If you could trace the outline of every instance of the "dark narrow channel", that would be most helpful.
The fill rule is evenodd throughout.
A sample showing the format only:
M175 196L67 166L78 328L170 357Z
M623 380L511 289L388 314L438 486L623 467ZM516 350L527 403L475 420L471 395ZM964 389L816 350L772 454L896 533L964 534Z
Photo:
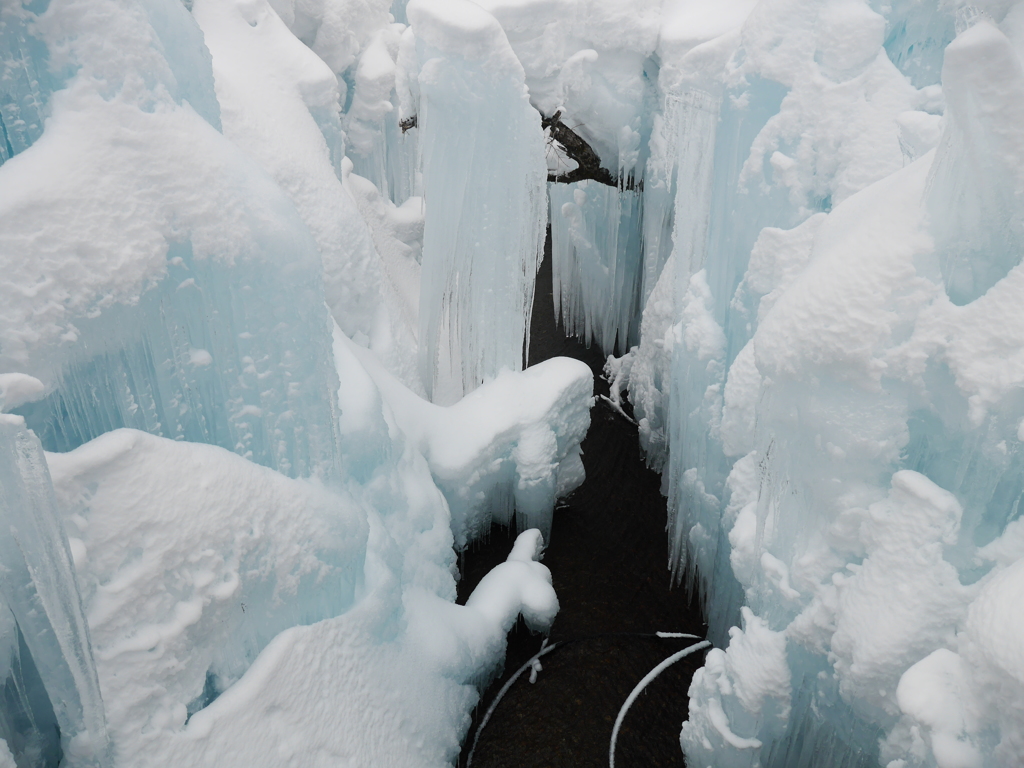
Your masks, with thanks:
M585 768L607 766L610 735L619 709L636 684L662 660L696 641L637 636L663 630L704 636L705 626L696 602L687 603L684 588L671 589L667 567L666 502L659 490L660 477L646 467L639 451L636 428L598 398L583 450L587 481L557 508L544 562L551 570L561 606L549 642L569 641L542 659L543 668L533 685L524 673L503 698L480 736L471 768ZM630 709L618 736L616 767L684 766L677 736L687 708L687 690L693 673L703 660L703 652L681 660L653 681ZM568 356L587 362L595 373L595 394L609 392L601 375L604 359L600 351L565 337L553 313L550 233L535 296L529 354L530 365L555 356ZM460 557L459 603L464 600L489 569L506 558L515 534L495 525L488 540L471 545ZM521 623L510 633L504 673L488 687L476 712L459 763L464 766L480 720L505 681L540 648L542 638L529 632Z

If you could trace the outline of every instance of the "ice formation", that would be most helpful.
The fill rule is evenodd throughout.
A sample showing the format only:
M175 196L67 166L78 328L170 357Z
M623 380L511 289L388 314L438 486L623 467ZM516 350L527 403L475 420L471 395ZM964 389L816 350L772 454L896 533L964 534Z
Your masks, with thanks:
M437 487L445 494L451 513L451 525L458 547L488 532L493 522L511 526L514 512L518 529L536 528L549 537L555 500L572 492L586 478L581 458L580 440L589 427L593 393L593 376L587 364L567 358L554 358L517 373L506 370L453 405L444 407L423 400L388 373L372 354L354 344L336 328L335 357L340 367L359 368L359 361L376 384L397 425L425 457Z
M453 549L446 504L411 441L396 440L367 483L332 490L315 481L291 479L216 447L176 442L128 429L106 434L67 454L48 454L86 608L118 765L198 764L210 759L257 766L292 759L308 764L329 764L331 755L350 753L359 761L391 760L412 765L442 765L457 752L459 723L433 711L438 699L454 712L465 712L477 695L471 683L487 673L503 649L504 635L521 608L539 630L550 624L557 606L547 569L534 561L543 543L538 531L526 531L516 559L532 565L492 572L486 590L505 592L504 600L476 599L489 609L451 606ZM400 694L406 684L433 702Z
M692 766L884 765L894 767L1015 765L1022 761L1020 711L1011 704L1022 643L1004 639L1015 618L1019 475L1020 413L1016 295L1021 247L1022 91L1021 4L953 8L922 3L794 2L763 0L714 13L682 2L665 19L662 38L660 136L675 122L674 144L654 136L647 169L659 174L667 149L676 154L671 253L644 252L645 274L661 271L642 314L640 344L606 368L616 390L629 391L650 463L665 470L673 566L702 592L717 648L694 679L680 742Z
M510 107L499 98L445 150L444 80L429 80L432 56L446 46L457 71L460 35L429 9L419 11L421 34L389 19L386 5L66 0L30 4L0 3L0 121L0 522L0 685L0 765L32 766L303 765L448 765L455 759L479 689L500 666L507 632L521 614L537 632L549 628L559 607L549 571L539 562L556 499L583 481L579 447L588 427L593 378L587 366L562 359L520 373L544 217L543 138L514 55L478 58L464 70L469 82L517 98ZM419 376L420 316L447 312L446 295L425 287L442 272L473 300L452 316L476 334L461 341L458 401L436 406L422 398L435 381ZM455 547L515 513L522 533L507 562L489 573L464 607L455 605ZM465 210L445 206L446 151L479 142ZM403 138L396 107L413 77L422 126ZM437 246L448 226L470 238L454 264ZM508 119L505 154L487 150L491 128ZM484 42L502 39L497 22L477 8ZM398 72L399 44L408 46L409 67ZM435 198L438 222L424 217L427 198Z
M39 440L28 430L22 417L0 413L0 523L5 533L0 541L0 560L4 566L0 580L0 672L5 680L5 705L0 716L0 739L23 760L28 756L53 764L62 754L77 765L104 766L109 758L105 715L89 633L78 588L68 539L61 524L57 503Z
M495 17L468 0L412 0L406 8L415 37L415 53L410 55L406 79L414 96L406 111L414 111L419 131L424 181L423 198L430 212L424 224L420 313L420 372L433 402L449 405L504 368L518 370L524 362L535 278L543 248L545 208L545 168L539 115L529 102L523 71Z
M38 66L73 73L64 89L49 94L40 83L23 97L46 102L47 128L34 143L4 163L0 197L0 242L5 278L0 289L0 357L5 370L33 375L47 385L47 397L22 412L48 450L69 450L112 428L133 427L169 437L217 444L291 475L338 476L332 394L338 386L329 358L328 318L323 308L320 259L315 242L283 192L258 165L221 135L209 59L191 14L169 2L152 11L169 43L163 45L143 8L112 2L55 4L39 17L27 7L4 5L6 23L24 22L28 42L22 49Z
M614 398L627 391L649 464L662 471L669 502L670 566L701 594L716 645L693 681L681 745L691 766L1006 767L1024 762L1022 446L1024 183L1024 2L909 0L395 0L267 0L3 0L0 4L0 452L0 676L22 693L0 706L0 765L333 765L343 758L361 764L443 765L454 760L477 689L500 661L505 631L520 613L543 630L558 606L539 553L556 497L578 485L593 384L586 366L557 360L521 372L545 221L551 228L556 308L568 329L606 351ZM512 554L462 607L454 605L453 549L514 513L523 533Z

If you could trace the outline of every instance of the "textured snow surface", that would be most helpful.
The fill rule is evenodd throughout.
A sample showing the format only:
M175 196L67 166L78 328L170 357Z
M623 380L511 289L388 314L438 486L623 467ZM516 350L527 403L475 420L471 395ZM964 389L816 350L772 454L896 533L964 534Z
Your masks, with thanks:
M115 742L173 721L185 705L200 697L208 670L219 690L234 682L273 636L287 627L344 612L352 604L369 535L364 512L347 496L335 495L307 481L295 481L215 447L171 441L133 430L116 430L66 454L50 454L48 460L60 506L65 512L110 717L122 730Z
M58 56L75 77L49 100L47 128L35 143L0 166L0 250L5 264L0 292L0 360L6 371L31 374L46 384L47 398L24 412L48 449L68 450L112 428L130 426L170 437L217 444L292 475L337 476L337 463L331 394L337 388L333 368L325 361L328 329L316 243L284 193L260 167L178 96L184 90L160 50L142 8L104 0L94 3L56 2L33 27L42 51ZM174 23L162 30L183 44L200 36L193 19L167 2ZM212 97L213 80L204 48L196 48L191 65L206 88L200 97Z
M549 572L538 562L556 498L577 487L594 383L586 366L561 359L521 371L546 219L551 225L556 308L568 328L607 352L613 400L628 392L642 445L669 498L670 567L701 594L716 647L694 679L680 743L692 766L981 768L1024 764L1024 525L1018 517L1024 467L1024 271L1024 3L837 0L394 0L53 0L0 3L0 409L0 513L9 536L0 547L0 678L13 695L0 706L0 765L239 765L445 765L454 761L478 689L501 661L505 633L519 614L543 631L558 610ZM454 548L513 515L523 532L508 560L486 577L465 607L454 606ZM579 166L541 121L555 116L590 147L613 183L544 181Z
M342 372L360 360L374 380L396 423L425 457L438 487L444 492L451 510L453 531L458 546L489 531L492 521L510 526L515 512L518 528L535 527L549 536L555 499L567 495L585 480L580 445L589 427L593 393L593 374L585 363L568 358L554 358L517 373L506 370L453 405L442 407L423 400L389 375L372 356L335 331L335 357Z
M454 762L479 691L502 663L506 634L521 613L535 631L548 631L559 607L549 571L539 562L555 501L584 479L579 446L589 425L593 383L587 366L561 359L519 374L543 229L543 138L518 63L506 44L495 60L462 66L462 44L473 41L459 13L411 13L436 40L421 43L379 3L263 3L91 0L56 0L46 5L0 4L0 128L0 409L0 458L0 682L9 693L0 706L0 763L6 766L365 765L442 766ZM422 399L435 381L420 376L420 317L447 313L446 294L421 287L444 275L459 283L475 317L450 316L477 334L447 346L463 351L469 375L444 408ZM522 533L508 561L489 574L466 606L455 606L455 547L515 513ZM420 65L416 45L450 47L451 66L474 87L497 86L487 119L456 137L445 137L447 82ZM444 205L460 142L478 142L466 210ZM400 133L397 89L414 77L423 127ZM444 266L437 238L449 226L463 232L463 261ZM503 142L514 149L520 127L532 131L519 154L488 151L489 131L510 119ZM484 56L504 34L488 12L469 4L488 31ZM425 153L426 180L416 167L421 142L442 154ZM398 71L401 44L411 68Z
M109 433L68 454L48 456L75 558L117 760L122 765L201 764L205 759L237 765L330 764L343 754L360 763L444 765L457 750L462 719L477 696L469 681L486 673L503 649L504 635L521 610L538 630L549 626L558 608L547 569L535 561L543 541L538 531L525 532L509 561L487 577L487 587L465 609L453 605L452 551L445 504L420 456L409 448L380 480L400 483L404 488L353 487L352 492L330 491L314 481L290 479L216 447L174 442L129 429ZM368 502L390 494L396 506L382 514Z
M24 516L23 498L49 499L50 540L15 538L23 560L37 565L20 575L10 550L4 548L3 600L26 634L26 643L55 707L71 765L150 765L220 763L232 765L333 765L343 755L359 764L444 765L453 761L477 695L476 683L488 680L504 653L505 635L520 613L534 630L548 630L559 608L549 571L538 561L544 538L536 528L522 532L507 562L487 575L463 607L454 605L454 545L449 507L419 446L418 422L443 433L448 423L430 418L438 408L403 390L419 407L404 406L413 433L409 436L339 330L338 368L345 382L339 391L345 487L327 487L318 480L293 479L214 446L175 441L134 430L113 430L65 454L43 454L20 416L4 415L6 450L28 445L32 469L5 458L3 511L14 524ZM509 375L542 403L523 401L518 422L505 417L493 430L464 421L451 443L458 459L435 459L455 488L474 483L492 487L510 475L528 484L540 480L526 471L542 464L553 482L559 466L553 429L565 429L558 409L576 415L567 465L578 466L578 443L589 422L590 370L557 359L543 368ZM547 429L552 435L551 452L525 455L523 432ZM523 389L499 380L481 390L476 401ZM38 630L22 602L40 601L50 618ZM78 600L78 636L60 629L61 651L53 650L53 626L74 625ZM400 388L370 352L378 378ZM109 723L113 755L104 753L103 718ZM557 472L563 492L583 479ZM502 456L510 454L515 472L502 471ZM50 550L63 553L63 574ZM4 621L4 642L16 624ZM46 520L38 509L27 520Z

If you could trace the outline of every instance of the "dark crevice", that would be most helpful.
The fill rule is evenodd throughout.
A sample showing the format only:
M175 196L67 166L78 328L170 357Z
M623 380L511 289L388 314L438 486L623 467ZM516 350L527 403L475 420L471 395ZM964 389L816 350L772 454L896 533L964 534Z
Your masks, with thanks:
M592 424L582 450L588 480L557 508L544 562L551 570L561 606L550 635L550 642L572 641L545 657L535 685L524 674L508 691L480 736L472 768L581 768L606 765L613 722L630 691L653 667L694 640L650 637L656 631L686 632L703 637L706 629L696 602L687 600L685 589L672 590L667 562L666 503L660 492L660 477L647 468L639 451L636 428L599 398L591 412ZM621 768L636 766L684 766L677 736L687 712L687 691L693 672L702 664L704 653L697 653L674 665L653 681L629 711L619 735L616 764ZM558 355L584 360L599 377L605 360L600 351L565 336L553 312L550 237L537 284L531 329L529 362L533 364ZM507 557L516 534L494 525L487 541L473 543L460 556L459 602L463 602L485 573ZM485 691L473 719L459 763L463 767L478 724L505 681L541 648L542 637L531 633L521 621L510 634L504 671ZM608 394L608 383L597 377L594 394Z

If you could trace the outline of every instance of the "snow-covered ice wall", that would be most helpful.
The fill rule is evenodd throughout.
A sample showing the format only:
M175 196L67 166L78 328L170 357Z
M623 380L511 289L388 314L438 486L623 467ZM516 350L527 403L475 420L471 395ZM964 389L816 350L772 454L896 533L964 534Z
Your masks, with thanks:
M221 135L209 59L193 19L178 3L154 3L150 13L140 6L99 1L95 4L52 4L41 16L19 4L4 6L5 24L24 24L22 55L32 56L35 68L74 73L64 90L49 93L38 85L16 97L44 103L49 114L46 132L3 165L0 192L0 245L6 278L0 288L0 357L5 368L35 375L48 386L47 397L23 412L49 450L68 450L112 428L128 426L175 438L217 444L289 474L338 477L332 394L337 378L329 361L329 324L322 300L321 261L314 241L286 197L261 168ZM147 16L160 20L161 38Z
M586 363L568 358L549 359L518 374L506 370L452 406L444 407L424 401L387 373L371 354L348 341L339 331L336 335L335 358L343 361L355 355L380 389L401 429L415 442L426 459L438 488L445 494L451 513L451 525L457 547L488 533L492 524L513 525L513 518L518 529L535 528L550 539L554 502L577 488L585 478L580 442L589 428L593 394L593 375Z
M560 360L520 373L545 212L542 134L508 44L492 61L479 50L459 65L458 36L430 38L445 26L421 23L423 39L388 18L386 4L144 0L0 2L0 412L0 453L0 737L0 766L336 765L341 755L359 765L444 766L454 761L479 690L501 663L507 632L520 614L539 632L549 628L558 607L538 528L524 530L507 562L493 571L465 606L455 606L455 550L497 520L549 528L555 500L584 479L579 447L589 423L593 379L587 366ZM415 163L421 140L443 154L445 113L428 107L445 89L422 75L440 59L417 60L417 47L444 52L472 86L498 88L484 117L478 140L508 117L504 144L476 153L470 195L489 215L446 215L445 164L431 165L438 222L480 243L461 284L477 293L461 355L487 361L472 380L494 379L449 409L428 403L418 369L420 308L441 311L444 295L419 292L425 212ZM402 139L394 106L412 71L397 67L400 40L415 71L422 125ZM485 44L502 39L495 21L477 7Z
M1007 642L1004 627L1015 627L1018 498L1021 494L1018 372L1017 276L1021 252L1021 23L1024 7L1016 3L950 7L926 3L799 2L765 0L711 8L682 2L663 7L659 88L662 98L647 165L648 180L672 171L672 246L643 253L646 275L661 275L647 297L638 347L608 365L616 388L628 388L650 463L666 470L672 567L700 590L717 644L693 683L681 742L690 764L715 766L888 765L893 767L1017 765L1023 760L1018 680L1024 679L1020 641Z
M429 212L424 229L420 315L420 372L433 402L448 405L503 369L519 370L523 365L533 299L533 288L543 246L545 211L545 166L540 117L530 104L522 69L496 19L469 0L412 1L407 8L416 46L416 69L407 76L415 80L425 202Z
M34 550L0 549L6 574L46 551L56 564L31 580L47 616L30 637L22 597L3 592L3 678L37 693L18 701L29 728L4 715L0 765L38 748L39 765L103 754L102 720L108 721L114 765L335 764L340 753L367 764L442 765L453 760L475 690L500 657L505 629L521 610L546 627L556 606L534 531L471 606L454 607L453 550L497 520L548 527L554 498L582 480L579 452L592 391L588 371L563 361L520 373L545 218L550 217L558 307L570 330L625 356L608 361L615 392L628 391L648 461L663 471L670 508L670 566L701 594L717 645L694 680L681 744L693 766L1010 766L1024 762L1024 672L1019 616L1022 585L1021 254L1024 250L1024 3L998 0L972 5L921 0L650 0L422 0L385 2L177 0L0 2L0 383L11 429L1 449L35 439L14 422L23 417L47 450L60 525ZM567 185L544 180L572 170L567 147L541 128L557 116L595 155L608 176ZM3 472L4 488L49 488L40 460L33 471ZM45 633L67 625L56 650Z

